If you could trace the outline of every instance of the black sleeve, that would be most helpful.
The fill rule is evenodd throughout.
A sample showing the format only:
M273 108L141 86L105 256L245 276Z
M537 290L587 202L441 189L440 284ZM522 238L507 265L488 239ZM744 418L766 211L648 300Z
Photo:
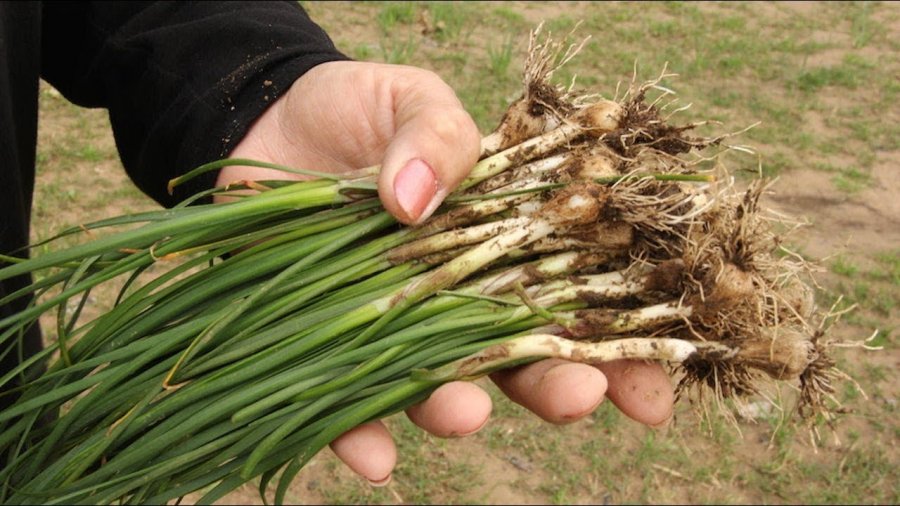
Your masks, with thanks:
M42 76L68 99L81 106L108 108L118 150L126 170L141 190L162 204L170 207L184 197L213 184L215 173L187 184L170 197L166 191L166 181L201 164L225 156L239 142L253 121L303 73L322 62L345 59L326 35L295 2L64 2L44 3L42 29Z

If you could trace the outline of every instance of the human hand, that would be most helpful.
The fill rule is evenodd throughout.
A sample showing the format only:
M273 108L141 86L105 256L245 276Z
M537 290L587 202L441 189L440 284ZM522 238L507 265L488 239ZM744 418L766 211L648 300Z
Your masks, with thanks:
M425 70L407 66L341 61L318 65L298 79L286 93L261 116L231 154L232 158L255 158L286 165L338 173L380 164L379 196L385 208L402 223L413 224L423 222L465 177L477 160L480 147L480 137L476 126L450 87L436 75ZM286 173L251 167L227 167L220 172L218 184L243 179L285 178Z
M426 219L467 174L478 158L480 139L478 130L450 87L433 73L412 67L359 62L329 62L315 67L296 81L289 90L261 116L230 155L234 158L248 158L323 171L340 172L381 164L379 195L385 208L401 222L414 225ZM672 416L674 395L668 377L659 365L632 361L612 362L596 367L557 360L546 360L491 376L505 394L550 423L570 423L592 412L606 396L629 417L654 427L664 423ZM412 422L439 437L458 437L475 433L487 422L492 407L489 395L473 383L453 382L439 387L427 400L406 411ZM351 430L330 443L335 454L356 472L377 485L388 483L397 457L393 440L384 425L376 420ZM218 174L217 186L234 181L285 178L285 173L250 167L227 167Z

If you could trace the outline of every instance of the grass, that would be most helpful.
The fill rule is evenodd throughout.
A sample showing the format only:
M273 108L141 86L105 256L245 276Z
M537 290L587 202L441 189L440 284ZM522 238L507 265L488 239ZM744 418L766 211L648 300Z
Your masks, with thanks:
M875 258L879 265L878 269L871 273L875 277L892 283L896 285L900 285L900 250L894 250L877 253Z
M815 167L821 170L833 173L830 179L835 188L840 191L849 194L853 194L872 186L873 180L871 173L868 169L860 167L835 167L831 165L823 164L817 164Z
M490 44L487 49L487 53L489 58L489 66L491 74L499 79L504 80L509 76L508 72L513 59L513 51L515 47L514 40L511 35L507 35L503 42L498 45Z
M832 263L831 270L837 274L844 276L854 276L859 271L859 267L850 259L843 255L838 255Z
M445 1L438 1L434 2L426 2L425 7L433 21L435 30L434 33L436 39L441 42L455 42L466 39L470 33L467 27L472 20L472 16L477 15L477 11L469 7Z
M888 27L900 17L898 4L869 2L802 5L770 3L635 3L593 4L398 2L331 4L306 1L303 5L348 54L358 59L415 65L434 70L452 86L481 129L490 132L508 103L520 94L519 77L526 32L543 19L554 34L565 34L583 19L578 35L593 35L582 54L556 76L562 84L572 80L612 96L618 82L629 82L636 61L641 79L656 75L665 63L680 76L669 83L683 104L693 103L683 121L712 118L723 123L708 131L734 131L760 120L762 124L738 139L760 153L764 175L789 175L798 168L830 182L829 196L859 202L883 181L877 177L900 148L900 133L896 120L900 46ZM896 342L900 288L900 251L895 244L856 244L827 262L820 303L830 305L840 293L860 307L839 327L840 337L864 337L880 329L872 344L889 348L883 355L849 351L840 364L859 380L870 399L866 402L854 389L841 385L837 394L855 410L840 419L841 448L826 439L816 454L806 441L806 430L786 428L775 415L758 424L742 424L743 438L719 417L699 424L687 405L679 406L676 429L657 434L627 419L607 401L585 420L560 428L542 422L489 387L495 406L492 422L472 438L443 441L423 434L401 417L388 420L400 448L400 461L391 486L375 489L360 481L326 454L300 475L304 485L292 491L294 501L351 503L651 502L734 503L900 503L896 411ZM151 207L155 205L126 182L103 111L76 109L45 85L42 89L34 231L36 239L69 224ZM734 153L725 162L748 178L757 173L758 158Z
M389 39L381 42L380 46L383 60L386 63L402 65L410 63L413 59L418 48L418 44L411 36L404 41Z
M890 250L876 253L867 266L863 266L844 255L837 256L831 263L830 267L831 271L844 278L838 282L836 292L844 294L848 302L860 305L863 310L863 319L866 313L873 313L887 319L882 328L892 329L897 327L893 317L895 312L900 304L900 260L897 251ZM877 323L877 319L871 323Z
M869 0L856 3L852 14L851 31L853 42L853 47L858 48L865 47L872 39L878 29L877 25L873 26L871 18L872 4Z
M849 53L840 64L831 66L824 66L812 68L801 73L795 80L795 86L804 93L816 92L825 87L841 87L849 89L855 89L860 85L866 74L874 65L858 56Z
M378 13L376 19L379 27L385 35L391 34L399 23L406 25L410 24L415 20L416 8L414 2L392 2L384 5Z

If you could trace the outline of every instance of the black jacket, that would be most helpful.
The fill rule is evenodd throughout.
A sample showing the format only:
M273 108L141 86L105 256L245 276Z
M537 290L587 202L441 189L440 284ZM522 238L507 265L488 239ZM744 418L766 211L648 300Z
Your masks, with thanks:
M215 180L215 173L191 182L172 197L166 193L167 180L205 162L226 156L246 132L251 123L303 73L321 62L344 59L326 35L295 2L64 2L0 2L0 220L0 252L7 253L27 245L34 176L39 76L49 82L68 99L81 106L108 108L118 150L127 172L140 189L163 205L169 206ZM25 276L0 282L0 298L30 283ZM0 319L20 310L27 301L23 299L0 309ZM32 329L26 342L31 353L40 348L38 329ZM14 354L8 354L0 364L0 375L14 365Z

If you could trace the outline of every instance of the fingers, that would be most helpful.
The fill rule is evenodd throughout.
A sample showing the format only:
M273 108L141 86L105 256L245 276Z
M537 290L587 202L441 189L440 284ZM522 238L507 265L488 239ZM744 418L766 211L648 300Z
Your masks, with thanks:
M524 406L545 420L559 424L572 422L592 412L606 396L627 416L652 427L665 426L672 418L674 407L674 391L668 376L659 364L640 361L626 360L615 361L593 366L568 362L560 359L548 359L526 366L493 374L492 378L501 390L512 400Z
M607 378L596 368L585 364L573 363L558 359L547 359L515 369L497 372L492 375L492 379L510 399L532 411L544 420L558 424L571 423L590 413L603 401L607 388Z
M346 432L330 443L332 450L349 468L376 486L386 485L390 480L392 471L397 461L397 452L391 436L384 425L379 421L374 421L359 426Z
M636 421L655 427L665 426L673 416L674 392L667 374L659 364L639 361L623 360L601 364L597 367L555 359L548 359L522 367L494 373L491 378L509 398L527 408L545 420L557 424L571 423L590 413L607 397L625 414ZM491 398L476 385L466 382L451 382L440 387L425 401L407 410L407 415L418 426L439 437L462 437L476 432L486 424L491 411ZM376 486L388 484L397 459L397 452L390 434L381 422L370 422L347 432L331 443L331 447L337 456L353 470Z
M411 421L425 430L436 436L443 437L461 437L475 433L485 425L490 415L492 407L491 400L487 393L477 386L468 382L452 382L441 386L425 401L409 408L406 412Z
M443 200L465 177L477 161L480 139L478 129L449 86L432 73L410 69L407 73L399 73L392 81L390 91L394 106L395 134L386 148L379 180L379 195L386 209L400 221L407 224L420 223L433 213Z
M664 427L672 418L674 411L674 391L668 376L660 364L633 360L620 360L601 364L597 366L607 377L609 385L606 395L624 414L637 421L653 427Z
M451 382L440 387L425 401L407 410L408 417L418 426L439 437L461 437L477 432L488 420L491 410L491 400L487 394L474 384L465 382ZM333 441L330 445L335 454L352 470L376 486L382 486L388 483L397 460L397 452L391 436L382 422L376 421L364 424L345 433Z

